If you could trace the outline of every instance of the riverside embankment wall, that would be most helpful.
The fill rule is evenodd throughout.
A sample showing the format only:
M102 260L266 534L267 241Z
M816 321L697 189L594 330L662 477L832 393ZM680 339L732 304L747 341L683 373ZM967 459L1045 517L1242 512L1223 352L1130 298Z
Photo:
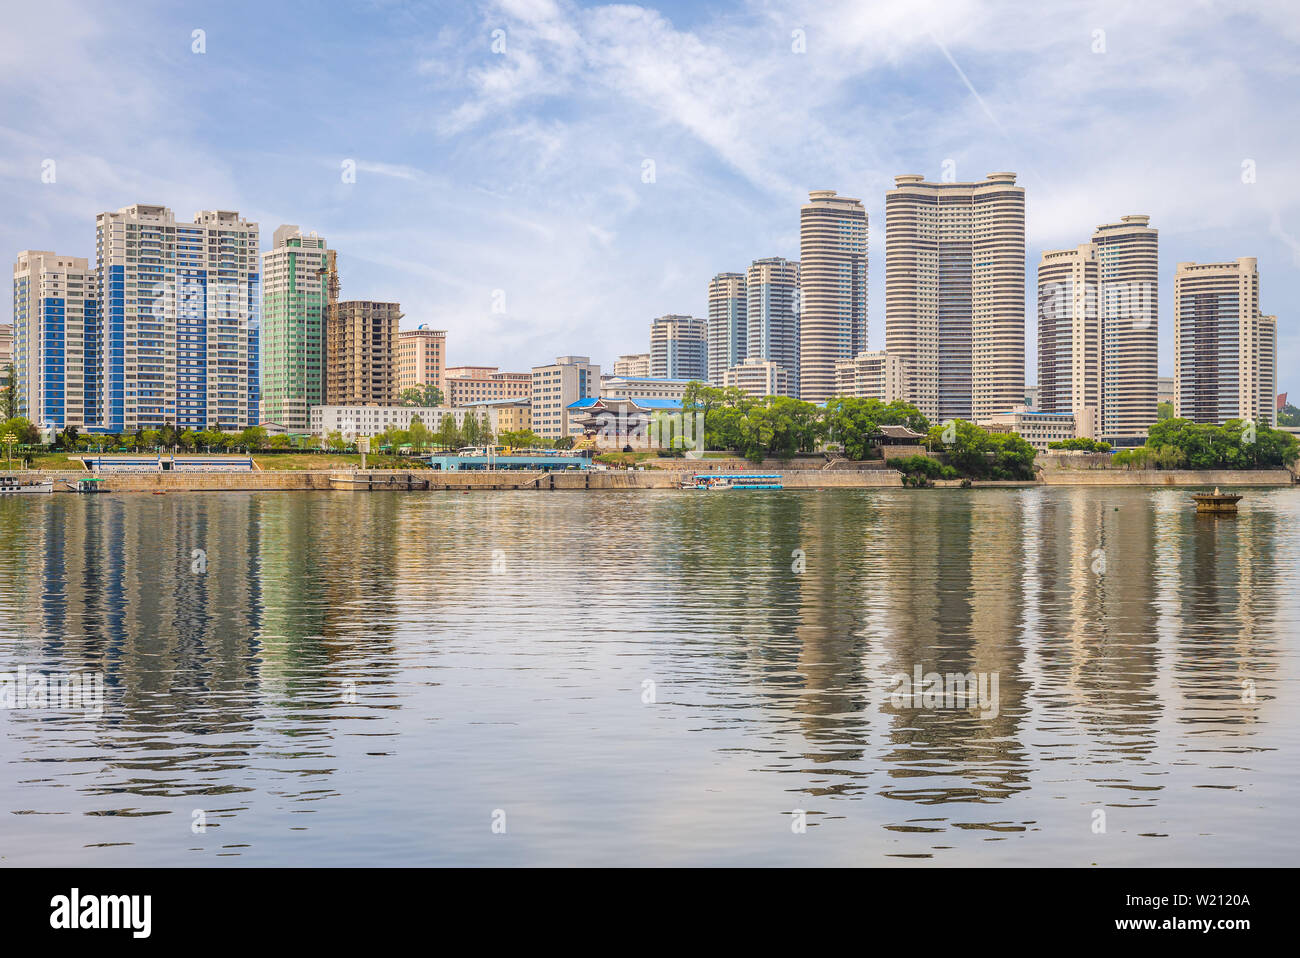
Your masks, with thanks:
M1123 485L1197 487L1287 486L1293 483L1292 474L1286 469L1256 470L1137 470L1115 469L1072 469L1051 468L1040 471L1045 485L1096 486L1119 486Z
M242 473L113 473L102 476L109 492L264 491L423 489L478 490L599 490L675 488L686 472L781 472L784 487L794 489L859 488L891 488L903 485L898 471L877 468L845 469L781 468L779 464L758 467L747 464L745 469L674 468L670 469L569 471L549 473L537 471L438 471L434 470L312 471L266 471ZM1230 471L1053 469L1041 471L1042 483L975 483L976 488L998 485L1223 487L1288 486L1294 481L1289 470ZM26 477L55 479L55 492L71 492L66 483L88 476L86 472L24 472ZM956 480L941 485L958 486Z

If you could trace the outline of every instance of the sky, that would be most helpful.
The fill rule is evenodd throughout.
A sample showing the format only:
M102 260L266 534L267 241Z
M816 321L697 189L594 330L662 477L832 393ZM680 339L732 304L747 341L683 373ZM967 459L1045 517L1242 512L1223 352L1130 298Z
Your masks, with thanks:
M343 298L399 301L405 329L424 324L448 330L448 362L523 370L565 354L589 355L608 371L618 354L647 351L650 320L666 313L705 315L708 279L769 255L798 259L798 210L810 190L831 189L863 200L869 216L869 346L884 347L884 193L902 172L977 181L992 171L1014 171L1027 191L1027 382L1036 382L1035 273L1042 251L1086 243L1096 225L1143 212L1160 231L1160 374L1172 376L1172 281L1177 262L1259 258L1262 309L1279 317L1279 390L1285 391L1300 360L1295 306L1300 292L1300 17L1292 2L1001 2L953 0L603 4L548 0L461 3L133 2L128 9L76 0L11 5L0 41L0 247L94 257L94 215L138 203L163 204L187 221L200 209L234 209L260 224L263 250L283 222L316 232L338 251Z

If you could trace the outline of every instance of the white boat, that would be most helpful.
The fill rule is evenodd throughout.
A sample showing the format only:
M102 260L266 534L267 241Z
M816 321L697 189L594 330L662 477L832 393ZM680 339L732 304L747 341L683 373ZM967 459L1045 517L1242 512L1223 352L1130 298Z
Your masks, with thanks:
M25 482L15 476L1 476L0 481L0 494L42 494L53 493L53 480L33 480Z

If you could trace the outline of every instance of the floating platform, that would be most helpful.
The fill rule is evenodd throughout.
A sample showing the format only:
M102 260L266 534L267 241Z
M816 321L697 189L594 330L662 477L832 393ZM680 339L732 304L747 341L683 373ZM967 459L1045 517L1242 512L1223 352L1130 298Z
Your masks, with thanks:
M1216 515L1231 514L1236 514L1238 510L1237 504L1244 497L1240 494L1223 494L1217 488L1211 493L1192 494L1191 498L1195 502L1198 514L1212 514Z

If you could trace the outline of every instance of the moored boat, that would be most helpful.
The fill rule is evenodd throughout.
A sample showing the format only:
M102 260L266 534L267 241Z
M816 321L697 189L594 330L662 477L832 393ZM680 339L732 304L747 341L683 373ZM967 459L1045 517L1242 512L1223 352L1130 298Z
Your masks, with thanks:
M25 481L15 476L1 476L0 481L0 494L38 494L53 493L53 480L29 480Z
M735 489L744 490L771 489L779 490L783 488L781 474L725 473L701 473L682 480L679 488L718 491Z

